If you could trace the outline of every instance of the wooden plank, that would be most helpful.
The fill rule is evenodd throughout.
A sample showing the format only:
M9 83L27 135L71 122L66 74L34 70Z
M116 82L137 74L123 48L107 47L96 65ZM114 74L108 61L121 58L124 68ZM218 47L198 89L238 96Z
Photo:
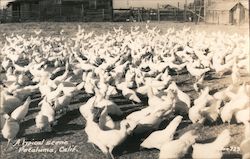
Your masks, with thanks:
M204 17L203 17L195 12L195 11L188 9L186 10L189 11L196 15L197 16L204 20Z

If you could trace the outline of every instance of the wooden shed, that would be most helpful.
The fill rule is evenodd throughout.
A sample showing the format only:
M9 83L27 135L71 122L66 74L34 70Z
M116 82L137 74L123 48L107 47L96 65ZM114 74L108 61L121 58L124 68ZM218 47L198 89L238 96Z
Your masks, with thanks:
M249 7L247 8L240 2L236 4L230 11L230 23L233 24L241 24L245 23L249 21Z
M240 22L243 23L248 24L249 22L249 14L250 16L249 11L249 5L250 5L248 1L244 1L240 2L244 8L243 10L244 10L242 13Z
M8 10L8 15L10 15L12 21L20 21L21 19L26 20L31 20L37 17L39 13L39 7L38 9L39 0L17 0L15 1L9 2L7 10Z
M204 4L206 5L205 10L205 21L206 23L221 24L233 24L233 25L237 24L241 24L245 23L249 21L249 7L247 7L248 5L247 6L244 0L244 2L236 1L232 1L228 0L230 1L215 1Z

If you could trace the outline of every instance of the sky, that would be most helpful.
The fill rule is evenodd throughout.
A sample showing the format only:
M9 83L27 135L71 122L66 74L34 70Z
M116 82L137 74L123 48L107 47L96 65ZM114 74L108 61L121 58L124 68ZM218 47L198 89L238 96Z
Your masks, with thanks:
M0 0L0 9L6 8L7 4L12 1L15 1L13 0Z
M141 7L143 6L145 8L157 8L157 4L161 5L164 4L169 4L177 7L178 5L178 1L179 3L180 8L184 8L185 0L114 0L113 2L113 6L115 9L124 8L124 6L129 6L125 8L129 8L130 6L135 7ZM187 0L187 3L190 3L194 1L195 0Z

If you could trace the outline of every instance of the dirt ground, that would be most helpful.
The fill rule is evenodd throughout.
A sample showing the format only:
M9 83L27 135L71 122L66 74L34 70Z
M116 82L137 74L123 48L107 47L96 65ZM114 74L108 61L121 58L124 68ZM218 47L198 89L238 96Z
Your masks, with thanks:
M1 158L17 159L22 158L37 158L35 159L52 158L56 159L59 158L71 159L75 158L88 159L98 159L107 158L99 150L87 142L87 134L84 132L85 122L78 109L89 97L89 95L81 94L74 98L74 102L70 106L70 110L65 115L61 116L51 132L39 132L35 126L35 120L34 118L39 110L37 104L40 99L34 100L27 116L20 126L20 131L16 139L23 139L31 141L37 141L45 139L45 142L52 141L67 141L68 145L59 145L53 146L49 145L35 146L27 146L34 148L52 148L56 151L52 153L46 153L18 152L21 146L12 146L6 151L4 150L7 142L0 134L1 148ZM118 27L121 25L126 29L130 29L130 26L145 26L147 23L23 23L12 23L10 24L0 24L0 47L4 42L4 34L11 35L9 34L16 33L30 35L34 29L41 29L45 32L42 32L41 36L58 36L61 29L65 30L65 36L72 36L79 24L88 31L94 30L97 33L104 33L114 27ZM233 122L230 124L223 124L220 120L214 124L206 124L199 129L199 135L198 142L203 143L210 142L222 131L227 128L230 130L231 136L232 138L227 150L223 151L225 152L223 158L240 158L241 156L239 151L231 150L235 147L238 147L243 138L242 134L244 130L242 124L237 124ZM151 133L149 132L145 134L132 135L123 143L114 149L113 153L117 159L149 159L158 158L159 150L148 150L140 148L140 143ZM154 22L147 25L159 27L163 33L170 27L178 29L188 26L197 31L205 31L209 32L216 31L224 31L231 34L237 33L243 35L249 35L249 31L248 26L242 26L238 27L234 26L210 25L201 24L195 25L192 23L184 23ZM210 73L205 80L205 86L209 86L211 90L211 93L226 87L231 83L230 75L226 75L219 79L214 73ZM193 79L186 74L183 74L174 76L178 85L183 91L188 93L192 98L192 100L196 98L198 94L195 93L192 86ZM188 117L184 117L183 121L177 130L176 138L185 132L198 126L191 123ZM124 112L128 112L127 105L132 103L120 96L111 98L120 106ZM62 146L67 147L72 147L77 146L77 152L59 152ZM244 81L248 84L250 84L250 76L246 73L242 73L242 81ZM192 149L184 158L191 158ZM161 124L162 129L172 118ZM146 103L146 99L142 105ZM137 109L141 108L139 105Z

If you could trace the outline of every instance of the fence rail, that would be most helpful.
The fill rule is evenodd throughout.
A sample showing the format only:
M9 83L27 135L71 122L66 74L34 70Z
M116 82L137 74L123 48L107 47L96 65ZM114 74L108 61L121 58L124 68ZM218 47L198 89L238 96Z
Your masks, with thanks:
M113 18L114 16L114 21L146 21L150 20L155 21L184 21L188 20L188 17L194 17L195 13L191 12L187 10L182 10L174 9L176 10L158 9L151 9L147 10L143 9L120 9L116 9L112 12L114 13Z

